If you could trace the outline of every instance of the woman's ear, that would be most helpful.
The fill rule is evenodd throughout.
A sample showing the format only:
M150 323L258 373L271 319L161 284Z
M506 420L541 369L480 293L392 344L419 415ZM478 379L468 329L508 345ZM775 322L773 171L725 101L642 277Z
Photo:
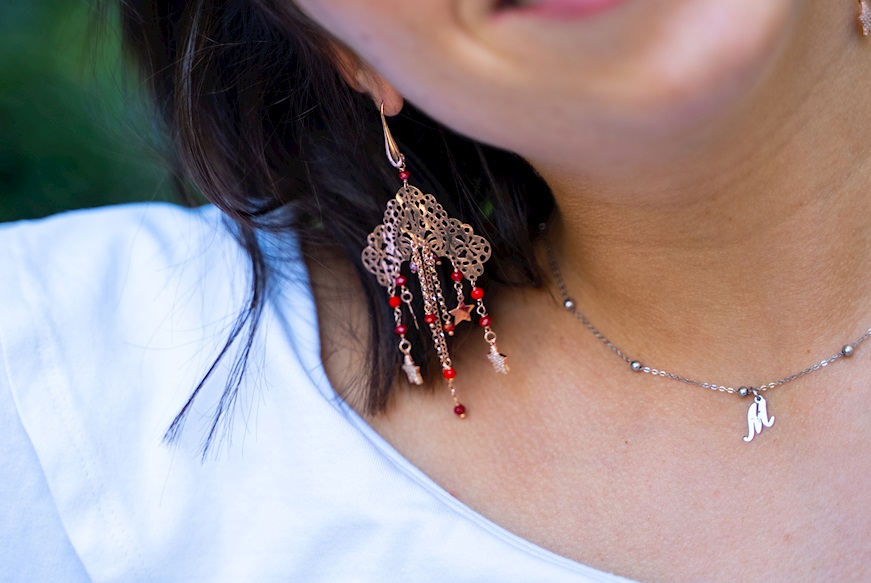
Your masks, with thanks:
M367 94L371 97L375 104L376 108L380 108L382 101L384 104L385 115L391 116L396 115L402 110L404 102L402 95L384 78L348 48L338 43L332 42L332 50L337 68L349 86L359 92Z

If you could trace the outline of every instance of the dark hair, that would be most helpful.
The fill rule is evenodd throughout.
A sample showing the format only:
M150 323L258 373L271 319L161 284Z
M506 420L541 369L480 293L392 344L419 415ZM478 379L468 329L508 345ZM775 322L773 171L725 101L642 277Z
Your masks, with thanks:
M370 317L369 370L364 403L369 414L384 411L400 361L393 332L393 319L384 290L363 268L359 257L369 232L381 221L384 207L400 186L395 170L386 161L378 113L370 98L348 87L337 68L333 38L289 2L276 0L126 0L121 6L123 45L140 69L169 137L170 162L183 184L191 184L235 222L238 240L250 256L253 277L248 305L238 319L217 362L228 355L234 343L243 343L205 442L206 450L237 394L261 311L270 275L270 265L258 243L258 232L294 232L306 252L325 246L341 251L356 267L366 295ZM547 185L522 158L458 135L408 104L401 115L391 119L391 126L414 174L414 184L436 195L451 215L468 223L491 242L493 251L486 274L491 284L519 286L539 285L539 274L532 248L537 225L548 218L555 205ZM195 397L216 368L214 363L166 433L169 441L175 438ZM428 345L423 338L411 339L418 350Z

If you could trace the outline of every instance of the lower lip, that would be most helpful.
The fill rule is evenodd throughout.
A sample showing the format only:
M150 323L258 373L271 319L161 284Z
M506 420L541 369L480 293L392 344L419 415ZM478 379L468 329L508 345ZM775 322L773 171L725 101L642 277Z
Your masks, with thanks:
M590 17L607 11L618 6L624 0L545 0L529 6L517 7L502 10L499 14L500 17L517 16L530 16L557 19L578 19Z

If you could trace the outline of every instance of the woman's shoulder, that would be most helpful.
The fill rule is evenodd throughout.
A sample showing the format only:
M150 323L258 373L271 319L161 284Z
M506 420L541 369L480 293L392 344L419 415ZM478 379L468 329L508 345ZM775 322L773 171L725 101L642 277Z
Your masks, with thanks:
M298 282L288 281L273 296L251 348L250 374L239 388L233 420L212 452L218 459L200 463L199 446L228 380L233 374L232 357L219 367L192 408L189 423L175 448L161 444L165 431L223 345L247 298L247 259L212 209L189 210L148 205L77 213L0 228L0 243L7 252L0 261L0 396L0 422L0 443L18 444L20 465L0 456L0 482L20 478L25 464L40 485L41 495L6 503L41 505L43 510L5 512L1 499L0 519L0 540L17 540L16 561L25 566L29 557L61 563L95 581L389 581L398 576L420 582L465 579L577 581L579 571L537 549L519 553L516 536L500 534L409 465L332 392L322 366L315 304L301 267ZM57 537L38 537L28 525L43 514ZM40 546L57 538L66 551ZM337 272L325 270L321 277L330 280ZM449 541L433 548L432 540Z
M229 226L216 208L209 206L191 209L160 203L146 203L68 212L38 220L22 221L0 225L0 295L0 339L8 350L25 338L42 333L39 342L66 345L84 335L90 337L94 351L100 339L114 340L140 329L147 329L154 319L165 319L188 305L206 302L212 310L228 309L237 310L242 306L248 266L244 252L235 241Z
M162 399L178 408L219 355L240 316L247 308L252 283L250 258L234 236L233 227L216 207L184 208L168 204L148 203L70 212L43 219L0 225L0 353L5 356L5 373L20 404L31 398L44 402L50 392L67 395L64 410L76 409L81 415L129 411L143 407L146 394L150 405ZM109 399L100 387L115 386ZM32 410L44 411L45 406L34 402Z
M72 444L98 459L99 442L109 436L160 441L160 433L215 361L246 302L250 288L249 262L219 210L211 206L189 209L162 203L147 203L68 212L43 219L4 224L0 228L0 381L8 384L23 422L38 452L62 450Z
M224 535L212 516L239 481L229 476L244 474L274 452L276 441L267 440L243 452L229 440L248 435L245 423L226 423L226 438L217 440L215 451L227 455L219 465L200 465L199 452L205 426L235 370L236 350L217 360L251 294L250 261L221 213L213 207L190 209L161 204L142 204L73 212L33 221L0 225L0 398L7 394L33 451L34 473L42 473L71 544L94 579L155 580L148 565L194 561L195 557L165 558L189 542L186 524L208 524L215 537ZM247 420L251 400L271 403L258 416L258 431L271 436L281 427L282 395L318 400L306 373L317 361L309 357L306 368L294 349L315 333L297 316L279 318L269 309L250 351L251 372L239 388L240 403L232 415ZM162 445L164 433L206 373L218 362L190 412L190 424L182 433L177 448ZM297 302L281 315L306 311L307 288L296 286L275 297ZM294 391L264 395L260 385L268 382ZM11 439L8 427L0 427L0 446ZM142 577L118 577L118 573L141 573ZM245 348L245 332L234 347ZM204 544L216 542L204 534ZM268 352L280 355L266 361Z
M215 207L186 208L164 203L140 203L66 212L40 219L19 221L0 225L0 248L4 249L0 262L0 269L21 271L45 281L63 278L69 286L99 273L107 277L120 268L143 268L189 260L203 260L206 251L230 251L231 232L222 215Z

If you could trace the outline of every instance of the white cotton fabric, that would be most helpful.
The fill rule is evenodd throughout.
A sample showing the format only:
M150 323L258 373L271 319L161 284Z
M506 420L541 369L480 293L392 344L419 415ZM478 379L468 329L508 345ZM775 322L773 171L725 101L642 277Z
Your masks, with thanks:
M212 457L202 462L197 452L228 375L231 355L196 401L178 446L163 445L162 435L220 349L246 300L249 280L247 260L214 207L189 210L157 203L78 212L0 227L0 557L0 581L247 582L582 582L615 583L623 579L566 560L511 534L467 508L405 460L338 398L328 383L320 361L317 323L304 265L291 244L285 246L288 276L269 299L229 430Z

